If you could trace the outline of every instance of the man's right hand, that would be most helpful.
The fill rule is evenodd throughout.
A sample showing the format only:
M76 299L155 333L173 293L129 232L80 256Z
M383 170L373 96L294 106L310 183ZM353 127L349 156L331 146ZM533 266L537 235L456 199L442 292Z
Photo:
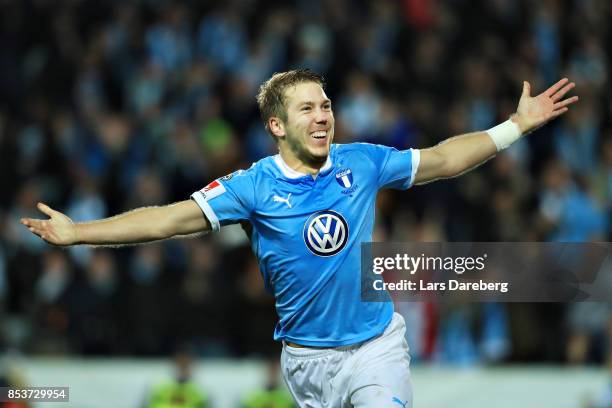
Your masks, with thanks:
M70 218L64 214L53 209L42 203L38 203L37 208L51 218L46 220L27 218L22 218L21 223L27 227L32 232L50 244L60 246L66 246L78 243L78 235L76 226Z
M69 217L41 203L37 205L38 209L51 218L45 220L25 218L20 221L33 233L52 245L65 246L78 244L112 246L137 244L165 239L178 236L186 236L211 230L210 224L200 208L194 200L190 199L164 206L143 207L120 214L112 217L75 224Z

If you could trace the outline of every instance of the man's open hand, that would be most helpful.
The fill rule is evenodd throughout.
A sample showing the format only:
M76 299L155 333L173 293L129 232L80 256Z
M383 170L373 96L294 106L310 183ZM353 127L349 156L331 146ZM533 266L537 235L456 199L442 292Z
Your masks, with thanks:
M565 77L542 93L534 97L530 96L531 88L529 83L525 81L523 85L523 91L518 106L516 114L512 116L512 120L519 125L522 133L527 133L536 129L551 120L563 114L568 111L568 106L578 101L578 96L574 96L566 99L562 99L571 89L575 87L575 83L571 82Z
M21 223L27 227L30 231L40 237L47 242L54 245L63 246L72 245L78 242L77 230L72 220L64 214L54 210L42 203L38 203L37 208L51 218L46 220L27 218L22 218Z

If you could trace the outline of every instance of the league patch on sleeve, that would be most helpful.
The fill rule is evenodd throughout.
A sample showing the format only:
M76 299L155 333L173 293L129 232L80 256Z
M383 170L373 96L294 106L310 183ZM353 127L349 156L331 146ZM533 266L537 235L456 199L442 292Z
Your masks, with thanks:
M204 196L206 200L209 200L218 196L226 192L226 189L217 179L209 184L201 190L200 190Z
M227 175L220 178L220 180L227 181L231 180L234 176L238 176L243 174L245 171L241 169Z

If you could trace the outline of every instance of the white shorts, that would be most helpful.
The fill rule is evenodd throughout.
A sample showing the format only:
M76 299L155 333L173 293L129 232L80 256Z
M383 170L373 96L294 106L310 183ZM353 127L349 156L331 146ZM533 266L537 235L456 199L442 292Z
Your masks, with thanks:
M300 408L307 407L326 407L335 408L345 407L412 408L412 388L410 375L408 347L404 337L405 331L405 322L401 315L395 313L389 325L382 334L370 340L355 345L324 349L292 347L284 344L281 359L281 367L283 376L293 397Z

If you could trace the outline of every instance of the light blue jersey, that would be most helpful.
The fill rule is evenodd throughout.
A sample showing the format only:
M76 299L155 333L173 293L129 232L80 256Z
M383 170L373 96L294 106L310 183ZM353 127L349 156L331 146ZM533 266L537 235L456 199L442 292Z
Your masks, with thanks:
M247 221L253 226L250 238L267 289L274 294L279 320L273 338L308 346L331 347L360 343L382 333L392 318L393 306L390 302L362 302L360 282L360 243L372 241L376 195L381 188L407 189L411 186L419 163L419 150L400 151L384 146L358 143L343 145L332 145L329 158L316 178L298 173L288 167L279 155L264 158L247 170L241 170L215 181L192 195L216 231L224 225Z

